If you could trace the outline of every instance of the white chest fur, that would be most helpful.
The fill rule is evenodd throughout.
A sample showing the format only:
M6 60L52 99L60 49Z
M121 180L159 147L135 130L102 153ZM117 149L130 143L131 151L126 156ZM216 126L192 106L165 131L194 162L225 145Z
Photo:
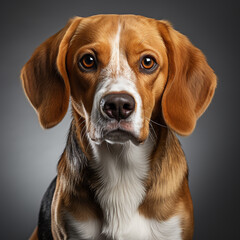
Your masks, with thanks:
M129 142L123 145L112 145L105 142L101 144L101 146L94 145L93 147L95 152L95 160L92 167L95 169L99 177L99 184L96 189L96 196L103 211L104 221L102 228L103 233L108 236L115 237L120 236L126 232L129 226L131 219L133 219L136 212L145 195L144 181L149 170L149 156L153 145L149 139L142 146L137 146Z
M149 170L149 159L154 143L149 139L142 145L137 146L129 142L123 145L112 145L105 142L100 145L96 145L92 142L92 146L95 156L91 166L95 170L98 175L99 181L98 185L95 190L97 199L103 211L104 221L102 222L96 219L84 222L80 222L73 218L70 214L66 214L69 239L102 240L150 240L154 239L173 240L177 240L181 239L180 217L176 216L164 222L159 222L152 219L146 219L138 213L138 208L145 196L144 180L145 180Z
M67 218L70 232L69 233L69 240L75 240L79 239L90 240L181 240L181 234L180 219L177 215L168 220L164 222L159 222L155 220L151 220L147 219L140 215L136 212L135 214L129 223L128 227L126 228L124 232L118 234L118 236L110 237L102 233L102 223L97 220L90 220L86 222L81 222L77 221L72 217L69 214Z

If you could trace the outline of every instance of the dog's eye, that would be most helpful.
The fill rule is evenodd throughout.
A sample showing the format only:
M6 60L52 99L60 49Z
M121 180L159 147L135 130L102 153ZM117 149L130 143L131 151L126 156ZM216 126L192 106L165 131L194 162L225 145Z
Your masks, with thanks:
M79 65L81 69L81 70L85 71L88 70L86 71L92 70L96 68L96 62L95 57L91 54L87 54L83 56L80 60Z
M146 73L150 73L154 71L157 68L158 64L157 64L155 59L151 56L145 56L143 57L142 58L140 64L140 70L141 70Z

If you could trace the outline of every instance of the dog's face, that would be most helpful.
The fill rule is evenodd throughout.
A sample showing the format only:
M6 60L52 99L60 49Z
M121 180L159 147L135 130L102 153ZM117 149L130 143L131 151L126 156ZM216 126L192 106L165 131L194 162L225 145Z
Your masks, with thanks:
M188 135L193 131L197 119L207 107L213 95L216 84L216 78L212 70L208 65L201 51L194 47L187 38L173 29L168 23L139 16L100 15L87 18L76 18L70 21L67 26L40 46L22 71L23 86L29 99L39 114L41 124L45 127L51 127L55 125L62 119L66 112L70 94L73 107L86 121L88 136L98 144L105 140L111 143L121 143L130 140L137 144L145 141L149 134L149 123L151 119L158 122L162 115L167 125L178 133L184 135Z
M142 142L147 138L149 130L149 122L156 102L158 102L162 94L167 79L168 71L168 60L165 46L156 26L147 21L143 18L130 17L120 18L116 16L99 17L83 19L78 28L77 32L71 42L67 56L67 69L68 69L73 106L86 120L90 138L98 143L104 140L112 142L124 142L130 139L136 142Z

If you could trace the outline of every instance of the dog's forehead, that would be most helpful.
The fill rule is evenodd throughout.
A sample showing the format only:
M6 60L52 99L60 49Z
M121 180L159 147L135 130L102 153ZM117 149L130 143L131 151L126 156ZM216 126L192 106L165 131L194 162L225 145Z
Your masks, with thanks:
M79 45L85 45L98 42L101 43L111 43L112 39L118 34L119 28L121 29L120 34L121 41L121 45L139 45L143 44L154 45L159 44L159 40L161 40L161 37L157 28L156 20L140 16L130 15L98 15L90 17L86 18L83 18L78 27L75 34L74 41L76 38Z

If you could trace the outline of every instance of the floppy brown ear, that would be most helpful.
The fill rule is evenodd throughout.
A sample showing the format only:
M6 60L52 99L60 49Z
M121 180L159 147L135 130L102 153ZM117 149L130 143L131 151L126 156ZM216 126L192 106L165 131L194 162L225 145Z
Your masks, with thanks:
M159 21L159 30L167 49L169 64L168 80L162 99L162 110L165 122L172 129L181 135L187 135L191 134L195 127L197 119L201 116L208 106L213 96L216 86L216 77L213 71L208 64L205 57L201 51L190 43L187 37L174 30L168 22L164 21Z
M70 90L69 82L65 64L66 55L69 43L81 19L77 17L70 20L64 28L44 42L36 49L31 58L24 66L21 72L22 85L27 96L37 113L39 118L40 124L45 128L49 128L54 126L60 122L67 112L69 102Z

